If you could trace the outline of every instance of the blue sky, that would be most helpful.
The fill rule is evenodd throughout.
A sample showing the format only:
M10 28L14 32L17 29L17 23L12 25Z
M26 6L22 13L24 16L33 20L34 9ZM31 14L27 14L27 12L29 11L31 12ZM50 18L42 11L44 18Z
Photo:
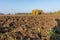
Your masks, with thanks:
M0 13L9 13L22 12L30 12L34 9L41 9L45 11L46 12L48 12L53 11L51 12L60 10L60 0L0 0Z

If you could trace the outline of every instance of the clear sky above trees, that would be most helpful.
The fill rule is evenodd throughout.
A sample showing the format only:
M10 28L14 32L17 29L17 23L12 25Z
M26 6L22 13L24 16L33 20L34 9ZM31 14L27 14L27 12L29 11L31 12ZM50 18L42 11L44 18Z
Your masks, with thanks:
M0 12L3 13L9 13L22 12L30 12L34 9L41 9L45 11L46 12L55 11L60 10L60 0L0 0Z

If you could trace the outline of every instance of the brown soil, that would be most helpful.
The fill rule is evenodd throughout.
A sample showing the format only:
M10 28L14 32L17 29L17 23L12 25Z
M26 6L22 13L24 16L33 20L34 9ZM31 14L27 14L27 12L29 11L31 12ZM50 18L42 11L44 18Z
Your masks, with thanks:
M59 19L60 16L58 15L42 15L34 16L20 15L0 15L0 40L53 40L49 38L51 37L51 35L47 35L47 30L49 33L49 29L50 30L57 26L58 25L56 20L55 22L55 19Z

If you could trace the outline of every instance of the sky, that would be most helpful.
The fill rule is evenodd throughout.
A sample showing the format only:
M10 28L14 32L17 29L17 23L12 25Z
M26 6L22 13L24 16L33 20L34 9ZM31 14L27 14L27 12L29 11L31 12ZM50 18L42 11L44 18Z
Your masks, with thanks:
M44 10L44 12L52 12L60 10L60 0L0 0L0 13L12 13L25 12L32 12L33 8L34 9Z

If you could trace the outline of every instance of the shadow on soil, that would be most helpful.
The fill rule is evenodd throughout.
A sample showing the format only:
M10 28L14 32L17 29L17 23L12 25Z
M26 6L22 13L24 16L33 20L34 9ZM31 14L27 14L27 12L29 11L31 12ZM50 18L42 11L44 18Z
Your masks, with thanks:
M58 25L53 28L53 30L54 34L51 35L50 40L60 40L60 20L58 19L56 19Z

